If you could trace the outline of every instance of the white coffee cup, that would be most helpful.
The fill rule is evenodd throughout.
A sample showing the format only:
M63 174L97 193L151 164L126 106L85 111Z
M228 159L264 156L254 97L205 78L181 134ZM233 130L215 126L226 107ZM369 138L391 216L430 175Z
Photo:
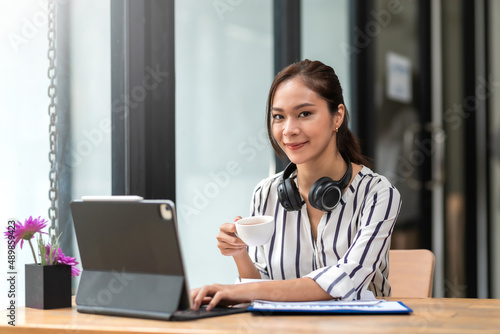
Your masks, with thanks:
M274 217L270 216L253 216L244 218L235 222L238 237L249 246L258 246L263 245L269 242L273 234L274 230Z

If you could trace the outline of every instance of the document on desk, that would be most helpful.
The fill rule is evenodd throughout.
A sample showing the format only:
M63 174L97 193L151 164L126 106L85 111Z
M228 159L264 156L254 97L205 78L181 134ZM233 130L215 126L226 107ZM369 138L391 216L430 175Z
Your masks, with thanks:
M397 301L375 300L341 301L331 300L325 301L303 302L277 302L257 300L252 303L248 310L252 312L264 314L408 314L413 311L402 303Z

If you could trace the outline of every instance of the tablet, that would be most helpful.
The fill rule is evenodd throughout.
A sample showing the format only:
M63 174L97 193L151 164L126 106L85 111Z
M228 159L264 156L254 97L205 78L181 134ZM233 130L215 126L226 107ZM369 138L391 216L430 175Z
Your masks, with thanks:
M99 200L79 200L71 202L71 210L83 269L76 295L77 311L87 313L114 315L169 320L187 320L243 312L246 308L220 308L215 311L192 311L182 254L177 227L177 219L174 202L167 200L121 200L105 198Z

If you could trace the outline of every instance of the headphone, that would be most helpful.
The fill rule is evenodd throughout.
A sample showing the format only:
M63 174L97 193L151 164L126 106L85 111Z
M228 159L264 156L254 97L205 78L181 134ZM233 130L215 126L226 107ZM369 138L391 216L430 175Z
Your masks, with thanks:
M337 206L340 201L342 194L347 187L352 177L352 167L349 158L344 158L347 163L347 170L343 177L339 180L335 181L328 177L323 177L317 180L311 187L308 198L311 205L315 208L326 212L330 212ZM277 187L279 201L286 211L297 211L301 209L302 205L301 197L296 184L294 180L289 178L290 176L297 168L294 163L289 163L285 169Z

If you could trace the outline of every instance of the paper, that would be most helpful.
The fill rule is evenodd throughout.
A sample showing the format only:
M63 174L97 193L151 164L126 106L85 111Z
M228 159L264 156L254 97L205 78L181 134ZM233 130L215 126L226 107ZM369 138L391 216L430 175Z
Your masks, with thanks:
M271 280L263 279L252 279L242 278L238 278L234 284L254 283L259 282L268 282Z
M378 304L384 301L364 301L360 300L352 301L341 301L329 300L325 301L303 302L276 302L261 300L254 301L254 305L258 305L259 307L280 308L292 309L309 308L316 308L321 309L325 308L351 306L369 306Z
M410 59L401 55L391 52L386 55L387 77L387 97L392 100L405 103L411 103L412 99L412 72Z

